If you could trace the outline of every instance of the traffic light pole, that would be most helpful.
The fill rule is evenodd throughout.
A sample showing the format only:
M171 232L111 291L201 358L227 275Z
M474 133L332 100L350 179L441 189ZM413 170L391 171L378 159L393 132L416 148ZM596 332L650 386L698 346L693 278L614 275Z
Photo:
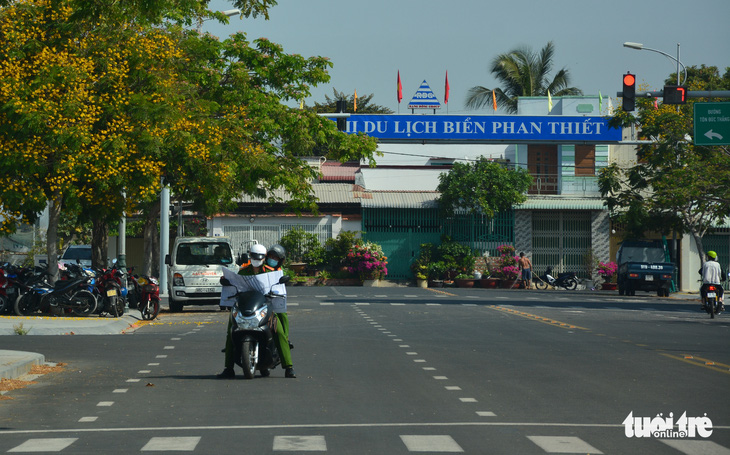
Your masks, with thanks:
M686 98L730 98L730 90L722 90L718 91L686 91ZM659 90L657 91L652 91L636 92L636 98L661 98L665 95L663 90ZM623 92L621 91L617 92L617 97L623 97Z

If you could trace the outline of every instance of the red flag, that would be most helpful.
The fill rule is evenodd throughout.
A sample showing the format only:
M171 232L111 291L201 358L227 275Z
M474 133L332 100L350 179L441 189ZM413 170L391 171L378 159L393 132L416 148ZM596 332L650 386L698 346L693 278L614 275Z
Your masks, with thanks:
M449 96L449 90L450 88L448 80L448 71L446 71L445 84L445 92L444 103L447 104L448 104Z
M398 70L397 85L397 99L399 104L400 104L403 97L402 92L402 85L400 75Z

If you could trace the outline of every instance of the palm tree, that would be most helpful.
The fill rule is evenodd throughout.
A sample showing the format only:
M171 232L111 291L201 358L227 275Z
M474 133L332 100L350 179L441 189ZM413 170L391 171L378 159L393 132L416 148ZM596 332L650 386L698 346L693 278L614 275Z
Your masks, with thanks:
M547 96L548 92L553 96L581 95L583 91L574 87L569 87L569 72L564 68L557 72L552 81L548 81L548 75L552 67L552 61L555 45L549 41L539 54L534 53L529 47L521 47L495 57L491 64L491 71L502 84L504 88L495 88L494 90L498 104L504 107L508 113L517 113L517 101L519 96ZM481 86L476 86L469 89L465 107L475 109L491 106L492 102L492 90Z

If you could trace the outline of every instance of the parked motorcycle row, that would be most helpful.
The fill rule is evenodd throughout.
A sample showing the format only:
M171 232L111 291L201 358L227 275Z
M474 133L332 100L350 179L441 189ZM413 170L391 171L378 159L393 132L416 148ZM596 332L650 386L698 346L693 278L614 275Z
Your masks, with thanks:
M123 315L126 307L138 309L145 320L154 319L159 313L160 306L158 281L153 277L133 275L133 268L124 273L114 260L111 268L93 270L80 265L67 263L63 269L59 269L60 279L51 285L46 268L28 268L7 264L0 264L0 315L14 313L19 316L28 316L38 314L48 314L85 316L92 315L119 317Z

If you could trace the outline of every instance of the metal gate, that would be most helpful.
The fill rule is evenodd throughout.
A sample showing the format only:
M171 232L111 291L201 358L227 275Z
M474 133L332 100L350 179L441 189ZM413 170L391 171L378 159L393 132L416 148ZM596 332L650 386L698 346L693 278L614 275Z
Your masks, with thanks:
M486 252L491 256L497 256L497 247L503 244L514 244L515 237L514 232L514 210L497 213L496 217L491 219L483 215L458 215L447 220L445 233L450 236L453 240L468 246L480 255Z
M713 234L705 235L702 240L702 244L704 252L711 251L715 251L719 255L717 259L724 271L727 272L730 270L730 229L717 229Z
M441 218L437 209L417 209L363 208L363 239L381 245L384 253L388 258L388 272L387 279L413 279L413 274L409 267L420 249L420 244L427 243L439 245L443 234L450 236L454 240L468 246L480 254L489 251L491 255L496 254L496 247L504 243L514 243L514 218L513 211L501 213L493 220L482 216L460 215L447 219Z
M439 244L442 230L437 209L363 208L363 240L372 242L381 245L384 253L388 259L388 270L387 279L409 279L413 277L410 267L413 260L420 249L420 245L424 243Z
M533 256L532 261L536 272L543 273L548 266L552 266L555 272L576 272L580 276L586 275L585 258L592 248L591 237L591 212L566 211L556 212L533 211L532 216L532 248Z
M237 254L239 254L247 251L251 243L256 242L268 247L279 242L283 234L294 228L300 228L306 232L316 234L321 244L324 244L332 235L332 225L294 224L271 225L253 224L252 225L224 226L223 231L225 236L230 237L233 246Z

